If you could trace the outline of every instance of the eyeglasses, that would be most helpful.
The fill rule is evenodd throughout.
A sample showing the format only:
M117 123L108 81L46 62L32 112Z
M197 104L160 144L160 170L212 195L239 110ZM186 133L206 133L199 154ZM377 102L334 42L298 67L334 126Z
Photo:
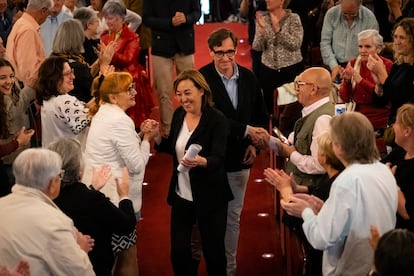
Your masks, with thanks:
M135 94L136 92L136 85L134 81L128 88L128 89L127 93L131 96Z
M67 72L63 72L62 74L64 77L69 76L74 76L74 69L72 68L71 70Z
M351 13L343 12L342 15L343 13L344 17L349 18L354 18L358 16L358 13Z
M217 58L223 58L224 56L225 55L230 58L234 56L236 52L236 50L234 49L229 49L231 50L224 51L218 50L220 51L214 51L213 49L213 52Z
M294 80L294 88L295 90L299 90L300 86L307 85L314 85L314 83L300 81L296 80L295 82Z
M64 168L63 170L62 168L58 176L61 178L59 179L63 179L65 172Z

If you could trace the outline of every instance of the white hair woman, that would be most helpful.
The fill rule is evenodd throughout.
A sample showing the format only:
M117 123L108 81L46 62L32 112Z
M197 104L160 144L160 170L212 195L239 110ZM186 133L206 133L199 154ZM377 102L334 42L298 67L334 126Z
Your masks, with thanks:
M339 91L340 96L344 102L354 101L356 104L355 111L358 111L364 114L370 121L378 133L379 138L387 124L389 115L389 106L385 105L375 105L373 102L373 96L375 93L375 86L376 84L371 71L367 66L368 58L371 55L379 55L384 47L383 38L376 29L369 29L361 32L358 35L359 56L356 58L349 61L342 74L343 81ZM393 62L385 57L379 56L379 57L383 62L388 73L390 72ZM385 145L383 142L378 144L380 152L386 151Z
M62 168L65 172L61 182L61 187L60 194L54 201L63 212L73 220L76 227L83 233L90 235L95 241L93 249L88 254L96 274L99 275L110 275L115 261L111 243L113 234L124 235L131 233L135 229L136 223L132 201L128 198L129 188L129 177L125 168L122 180L117 178L117 192L120 198L119 207L114 205L104 194L98 191L103 187L111 176L111 174L109 166L102 166L100 169L94 170L92 184L88 187L81 182L84 166L80 143L76 140L71 138L63 138L55 141L48 145L48 149L55 151L62 157Z

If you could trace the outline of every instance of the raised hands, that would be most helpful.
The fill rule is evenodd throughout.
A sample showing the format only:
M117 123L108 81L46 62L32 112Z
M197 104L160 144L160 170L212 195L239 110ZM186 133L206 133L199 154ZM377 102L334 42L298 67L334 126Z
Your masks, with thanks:
M265 180L272 185L281 193L282 197L286 199L287 200L289 196L295 192L293 188L294 187L296 187L296 183L293 178L292 174L288 175L287 173L282 170L267 168L264 171Z
M108 165L104 165L99 168L93 167L92 170L92 178L91 183L92 187L96 190L100 190L108 181L111 177L112 176L111 167Z
M20 261L14 269L10 270L6 267L4 267L4 266L0 268L0 276L30 276L30 267L28 262L26 261Z
M362 79L362 78L359 72L355 70L354 69L349 62L346 67L342 72L342 79L348 82L349 82L353 79L356 83L359 83Z
M32 137L35 132L33 129L25 130L27 129L23 126L20 130L16 135L16 141L18 142L19 146L19 147L28 145L30 142L31 137Z
M119 194L119 198L128 197L129 193L129 189L130 183L128 170L125 166L123 169L122 167L122 178L115 178L116 185L118 196Z
M262 12L263 11L257 11L256 14L256 21L258 24L260 28L260 29L264 29L266 25L264 16Z
M371 72L373 78L376 84L383 84L388 76L388 74L384 63L382 59L376 54L372 55L369 55L368 58L367 67Z
M288 214L293 216L300 217L302 213L305 208L311 208L315 214L318 214L323 205L323 201L315 196L302 193L298 193L298 194L291 195L288 199L289 200L282 199L280 202L282 207Z

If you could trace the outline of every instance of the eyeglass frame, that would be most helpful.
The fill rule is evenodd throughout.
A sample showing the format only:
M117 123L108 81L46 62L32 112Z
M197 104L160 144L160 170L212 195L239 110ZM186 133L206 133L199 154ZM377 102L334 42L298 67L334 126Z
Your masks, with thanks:
M235 50L237 49L229 49L231 50L224 51L220 50L218 51L212 50L212 51L217 58L223 58L224 56L225 55L230 58L234 57L237 51Z
M63 169L61 169L58 175L60 178L62 180L65 174L65 170Z
M72 67L70 72L62 72L62 76L64 77L69 76L73 75L71 76L75 76L74 70Z
M136 94L136 83L134 82L132 82L130 86L129 85L126 92L131 96L134 95L134 91Z
M358 16L358 12L354 13L352 13L342 12L343 16L346 18L356 18Z
M309 85L315 85L315 83L311 82L306 82L298 80L295 80L294 83L294 87L295 91L299 90L300 86Z

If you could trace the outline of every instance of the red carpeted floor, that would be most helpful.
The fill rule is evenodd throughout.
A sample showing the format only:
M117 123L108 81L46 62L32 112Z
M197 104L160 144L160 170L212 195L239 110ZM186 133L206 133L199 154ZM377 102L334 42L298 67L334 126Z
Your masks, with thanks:
M238 265L237 276L283 275L281 250L279 236L274 215L274 205L273 190L269 184L259 181L263 176L263 169L269 165L268 153L262 152L256 161L252 170L246 194L245 203L241 219L241 231L238 254ZM140 276L166 276L173 275L169 257L169 228L170 208L165 201L172 169L171 159L170 155L154 153L147 166L145 180L147 184L143 188L143 196L142 219L138 225L138 253L140 272ZM198 68L211 61L207 44L208 34L219 27L227 27L234 31L239 38L239 44L237 56L237 62L250 68L249 46L247 44L247 26L240 24L216 24L196 25L196 50L195 61ZM203 262L199 270L199 275L207 275ZM157 118L157 109L154 109L154 117Z

